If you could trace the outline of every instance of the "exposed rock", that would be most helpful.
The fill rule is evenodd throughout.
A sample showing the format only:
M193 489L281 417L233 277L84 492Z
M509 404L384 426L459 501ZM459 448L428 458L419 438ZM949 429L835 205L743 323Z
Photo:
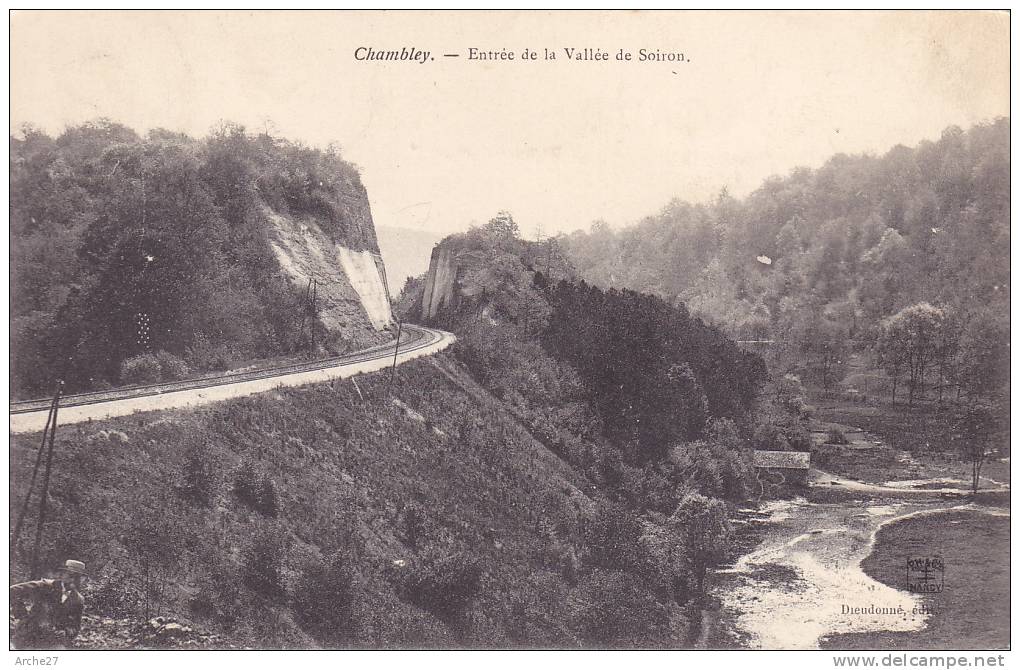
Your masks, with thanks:
M391 324L390 299L385 269L373 236L359 235L355 241L334 239L311 220L296 220L266 208L265 213L270 222L270 245L284 274L301 290L309 290L311 280L315 280L314 299L319 319L328 330L342 332L346 339L357 345L366 346L384 341L381 331ZM364 224L371 228L371 218Z
M159 649L185 647L192 649L236 649L236 646L225 641L218 635L196 629L192 626L184 624L170 617L158 616L142 622L134 618L120 618L100 617L85 615L83 619L82 628L74 642L73 648L113 650L122 649Z

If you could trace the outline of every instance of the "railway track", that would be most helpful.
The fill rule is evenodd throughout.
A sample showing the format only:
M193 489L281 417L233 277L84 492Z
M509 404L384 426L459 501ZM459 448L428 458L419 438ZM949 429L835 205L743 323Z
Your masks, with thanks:
M393 363L395 343L387 343L349 354L313 361L275 366L214 377L151 385L142 385L110 390L67 395L61 398L59 421L61 425L126 415L134 412L194 406L265 391L280 386L295 386L351 376L384 368ZM451 333L405 323L397 355L397 364L420 356L438 352L456 340ZM10 403L11 433L33 432L44 427L50 404L50 399L36 399Z

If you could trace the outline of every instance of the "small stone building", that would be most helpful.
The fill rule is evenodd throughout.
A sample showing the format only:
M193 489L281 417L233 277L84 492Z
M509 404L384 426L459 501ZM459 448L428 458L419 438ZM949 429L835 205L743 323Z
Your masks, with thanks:
M754 450L753 455L753 463L759 474L768 473L770 479L779 478L789 483L805 483L807 479L807 474L810 467L810 452L792 451L776 451Z

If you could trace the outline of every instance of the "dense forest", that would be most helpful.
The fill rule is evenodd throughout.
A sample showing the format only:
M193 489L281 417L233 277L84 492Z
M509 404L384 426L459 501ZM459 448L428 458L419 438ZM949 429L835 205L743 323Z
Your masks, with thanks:
M267 212L312 218L330 234L354 249L375 248L374 232L352 220L348 199L365 197L359 174L333 150L322 152L263 134L253 137L237 125L223 124L202 141L166 130L153 130L143 138L128 128L105 120L67 129L56 139L28 126L10 141L11 200L12 378L17 397L49 393L56 379L64 379L69 391L178 377L192 370L220 369L246 359L302 351L327 338L296 327L309 315L299 287L290 285L282 275L267 238Z
M710 204L696 205L677 200L633 226L616 232L603 223L555 240L583 278L603 288L625 288L658 296L718 326L737 339L761 345L771 364L833 392L851 371L846 364L853 353L864 354L868 364L881 374L870 386L911 402L921 398L1003 398L1008 390L1010 120L1002 119L964 131L952 126L936 141L909 148L899 145L882 156L835 156L819 169L795 169L787 177L773 177L741 201L723 192ZM864 391L863 380L850 376L841 388Z

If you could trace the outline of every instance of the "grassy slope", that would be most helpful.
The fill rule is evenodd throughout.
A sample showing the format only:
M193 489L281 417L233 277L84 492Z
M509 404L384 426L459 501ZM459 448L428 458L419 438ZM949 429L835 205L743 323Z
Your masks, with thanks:
M917 632L883 632L832 636L824 642L823 648L840 649L1003 649L1009 647L1010 616L1008 595L1010 587L1009 560L1009 519L968 511L914 517L886 526L880 530L874 551L862 564L863 570L876 579L895 588L906 589L906 563L909 558L942 557L945 564L944 589L942 593L924 595L925 605L935 611L925 629Z
M155 413L60 429L51 490L54 503L44 542L49 565L72 555L88 562L94 575L90 588L92 613L114 613L136 589L137 555L126 549L125 534L142 518L178 525L182 539L168 554L180 560L162 612L229 634L231 641L261 647L314 646L283 602L270 602L240 584L241 557L260 528L276 534L285 542L284 575L291 582L302 561L341 548L355 559L358 583L355 624L348 641L359 646L457 646L514 644L508 631L526 630L532 644L570 644L561 632L568 587L546 550L549 518L570 521L590 505L578 476L509 417L447 359L441 358L408 363L397 370L392 398L387 391L387 372L347 381L272 392L196 410ZM412 565L424 553L447 555L463 550L479 558L485 572L482 591L465 626L451 626L399 598L400 558ZM274 478L282 509L277 519L267 519L245 507L230 490L234 472L244 457ZM210 510L199 506L178 494L185 453L200 444L215 468L217 493ZM31 472L31 455L39 436L17 436L12 442L12 495L21 500ZM425 511L428 524L426 547L411 548L402 529L402 508L413 501ZM198 614L189 605L199 595L222 611ZM512 608L507 604L537 599L542 606ZM24 567L14 564L12 578L24 576Z

